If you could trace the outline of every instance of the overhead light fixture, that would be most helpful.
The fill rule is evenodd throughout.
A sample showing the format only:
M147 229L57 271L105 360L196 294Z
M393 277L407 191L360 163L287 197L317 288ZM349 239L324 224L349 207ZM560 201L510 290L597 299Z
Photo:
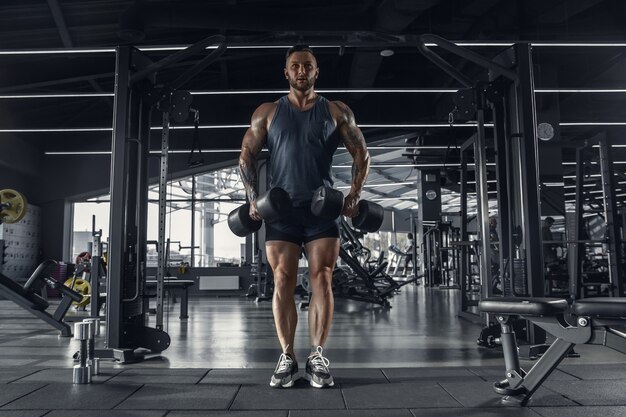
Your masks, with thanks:
M47 151L43 153L46 155L109 155L113 152L109 151ZM242 150L238 149L208 149L200 151L203 153L238 153ZM187 154L191 152L191 150L185 149L170 150L167 152L170 154ZM159 154L162 152L159 150L152 150L148 152L151 154ZM262 149L262 151L266 151L268 149Z
M389 57L394 55L394 51L391 49L384 49L380 51L380 55L383 57Z
M537 93L626 93L626 89L620 88L616 88L614 89L535 89L534 92Z
M457 93L459 89L431 88L397 89L375 88L362 89L356 88L354 89L321 89L315 90L319 93L326 94L338 94L386 93L399 94L405 93L414 94L451 93ZM29 94L10 94L0 95L0 99L21 99L44 98L67 98L90 97L114 97L114 92L90 93L77 92L75 93L51 93ZM287 94L288 90L282 89L260 90L218 90L208 91L204 90L190 91L192 95L256 95L271 94L269 95ZM626 93L626 89L618 88L613 89L536 89L534 93Z
M558 124L561 126L626 126L626 122L562 122Z
M22 99L45 98L80 98L103 97L114 97L114 93L55 93L51 93L47 94L24 94L4 95L0 95L0 99Z
M358 124L362 128L383 128L392 129L415 128L460 128L477 127L476 122L450 125L441 123L437 124ZM69 132L113 131L111 127L88 127L86 128L44 128L22 129L0 129L0 133L44 133ZM560 126L626 126L626 122L562 122ZM251 125L247 124L234 124L230 125L200 125L199 129L246 129ZM192 124L185 126L170 126L170 130L188 130L196 128ZM163 130L162 126L152 126L150 130ZM493 127L493 123L486 123L485 127ZM618 164L626 163L618 160ZM563 164L573 164L567 162Z
M96 53L114 53L115 49L107 47L99 48L72 48L62 49L58 48L37 50L33 49L17 50L0 50L0 55L26 55L49 54L73 54ZM626 43L618 42L613 43L609 42L599 43L595 42L583 43L578 42L574 43L564 42L531 42L529 42L534 47L581 47L586 48L625 47ZM450 41L458 46L469 47L509 47L516 43L525 42L522 40L517 41L505 41L483 42L459 41ZM137 49L145 52L162 51L177 51L185 49L192 45L173 45L169 46L137 46ZM229 45L228 49L232 50L237 49L287 49L294 45ZM359 45L335 45L310 45L315 49L334 49L342 47L347 48L355 48ZM215 44L205 48L209 50L218 48ZM426 43L426 47L438 47L433 43Z
M583 187L594 187L598 185L594 183L592 184L583 184ZM576 185L566 185L562 188L576 188Z
M587 175L584 177L601 177L601 174L589 174L591 175ZM577 178L576 175L565 175L567 176L563 176L563 178L569 178L573 179Z
M94 127L90 128L60 128L56 129L52 128L38 129L0 129L0 133L45 133L68 132L87 132L108 131L112 131L112 128L103 128Z

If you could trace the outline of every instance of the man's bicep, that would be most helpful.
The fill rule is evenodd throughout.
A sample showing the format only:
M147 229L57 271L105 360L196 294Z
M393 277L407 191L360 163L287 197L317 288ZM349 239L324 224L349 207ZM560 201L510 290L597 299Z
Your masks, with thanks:
M255 130L252 126L246 132L243 139L241 151L243 156L256 158L261 151L264 144L266 140L266 135L264 131Z
M352 155L358 154L362 152L367 152L366 142L363 134L356 124L348 124L348 123L340 129L340 134L342 141L346 148L350 153Z
M353 156L358 153L367 151L365 139L363 134L359 127L357 126L354 115L350 108L345 104L341 102L334 102L336 111L338 116L338 129L342 142Z

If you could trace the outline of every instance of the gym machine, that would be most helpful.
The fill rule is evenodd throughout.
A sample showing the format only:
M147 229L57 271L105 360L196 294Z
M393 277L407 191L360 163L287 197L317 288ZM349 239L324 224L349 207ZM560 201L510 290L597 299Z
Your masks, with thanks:
M39 265L23 287L10 278L0 273L0 294L60 331L61 336L66 337L72 336L71 327L66 323L63 320L72 303L81 301L83 296L77 292L67 287L62 283L50 277L57 265L56 261L48 260ZM52 315L46 310L49 306L48 301L39 295L45 287L59 291L62 297L61 301Z
M52 278L51 275L57 266L56 262L52 260L46 260L38 266L23 286L19 284L9 277L0 273L0 294L60 331L61 336L69 338L72 334L71 327L63 321L72 303L82 300L82 295ZM0 227L2 223L11 224L18 222L23 219L27 212L28 204L24 195L17 191L10 189L2 189L0 193ZM48 301L40 295L48 287L60 292L62 299L53 314L45 310L49 307ZM0 266L2 261L0 256ZM3 245L1 239L0 245Z
M473 146L473 161L464 158L462 151L461 192L461 241L467 241L467 175L468 165L473 162L476 183L478 231L477 247L482 300L494 294L491 279L487 169L487 144L486 117L492 115L497 189L499 248L499 261L503 295L542 297L544 293L544 271L541 236L537 125L530 43L518 43L505 50L493 59L489 59L435 35L426 34L420 37L418 48L432 62L464 86L457 93L454 99L455 106L450 116L453 122L476 122L476 132L464 147ZM487 81L473 81L427 47L426 43L431 43L486 70ZM535 356L545 350L545 330L528 323L525 340L532 346L524 351L522 356ZM488 325L493 323L493 316L485 311L479 316L462 310L459 315ZM461 276L462 288L468 276Z
M587 297L592 290L598 295L608 295L614 297L626 296L624 262L623 227L622 220L618 214L615 195L616 181L611 150L611 138L609 133L601 133L586 141L586 145L576 148L576 175L574 228L567 241L568 247L570 286L570 297L574 299ZM591 239L585 228L585 204L598 210L603 218L602 228L606 229L602 239ZM602 189L602 196L597 198L585 194L585 178L591 178L592 173L598 171L600 175L599 179ZM590 252L589 248L598 245L606 249L606 254L599 262L589 259ZM594 157L599 160L599 164L590 164Z
M439 221L433 226L429 227L423 235L424 273L424 282L425 286L432 287L436 286L440 289L459 289L458 278L458 271L459 257L457 247L453 245L453 242L458 241L458 230L452 227L451 222L443 222Z
M386 272L387 266L383 251L376 260L371 260L371 252L361 244L360 239L365 234L350 226L344 217L342 217L340 251L339 256L343 265L336 267L333 276L333 290L335 295L339 297L381 305L386 308L391 308L389 299L404 286L415 281L419 278L414 276L402 281L395 280Z
M192 111L190 93L178 89L218 58L225 51L224 36L214 35L158 61L154 62L142 52L130 46L116 47L116 65L112 152L111 161L111 202L107 286L106 335L104 348L97 350L96 357L112 359L124 363L142 359L144 353L160 353L169 346L170 337L163 329L163 304L165 260L166 187L167 181L170 123L183 123ZM156 297L156 324L154 328L146 326L147 303L145 299L148 189L148 160L150 148L151 115L156 109L161 114L162 126L160 146L158 258ZM157 83L157 73L195 54L205 54L212 51L174 80L166 83ZM206 49L212 45L218 45L214 50Z
M591 344L602 345L626 354L626 297L600 298L592 298L576 300L570 305L567 300L550 298L507 298L499 297L486 299L480 302L479 309L495 316L501 329L500 339L502 344L505 364L504 379L494 382L493 387L494 391L502 396L501 403L508 406L526 406L533 395L577 344ZM518 317L522 317L551 334L555 340L537 362L527 371L520 366L520 353L517 348L516 331L512 324Z

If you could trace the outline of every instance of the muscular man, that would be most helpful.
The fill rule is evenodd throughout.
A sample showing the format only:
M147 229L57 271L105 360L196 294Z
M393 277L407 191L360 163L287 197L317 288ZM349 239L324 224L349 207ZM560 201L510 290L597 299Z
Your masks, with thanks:
M335 384L328 368L329 362L322 352L330 329L334 308L332 289L332 274L339 251L339 220L326 220L312 216L310 205L313 193L321 185L332 185L331 170L332 158L340 140L353 157L351 190L345 198L342 215L353 217L357 214L357 206L369 169L370 160L363 135L357 126L352 112L348 106L338 101L328 101L313 90L319 73L316 59L310 47L299 45L288 49L284 74L289 83L290 92L275 102L261 104L253 114L250 127L244 135L239 163L241 175L251 204L250 215L253 219L260 220L256 207L257 191L257 174L256 159L263 146L267 145L270 158L270 187L280 187L288 192L293 202L293 210L279 222L266 225L266 245L267 257L274 274L275 286L272 305L276 329L282 352L270 383L271 387L291 387L298 376L298 367L293 345L297 322L297 313L294 296L297 278L298 262L303 244L308 259L311 294L308 319L311 350L306 365L305 377L313 387L321 388Z

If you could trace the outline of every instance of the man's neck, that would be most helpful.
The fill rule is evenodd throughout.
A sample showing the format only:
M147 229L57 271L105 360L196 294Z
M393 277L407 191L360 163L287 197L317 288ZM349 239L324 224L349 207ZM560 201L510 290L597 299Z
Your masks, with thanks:
M291 88L289 94L288 93L289 99L293 105L299 108L305 108L316 99L317 93L312 88L306 91L302 91Z

